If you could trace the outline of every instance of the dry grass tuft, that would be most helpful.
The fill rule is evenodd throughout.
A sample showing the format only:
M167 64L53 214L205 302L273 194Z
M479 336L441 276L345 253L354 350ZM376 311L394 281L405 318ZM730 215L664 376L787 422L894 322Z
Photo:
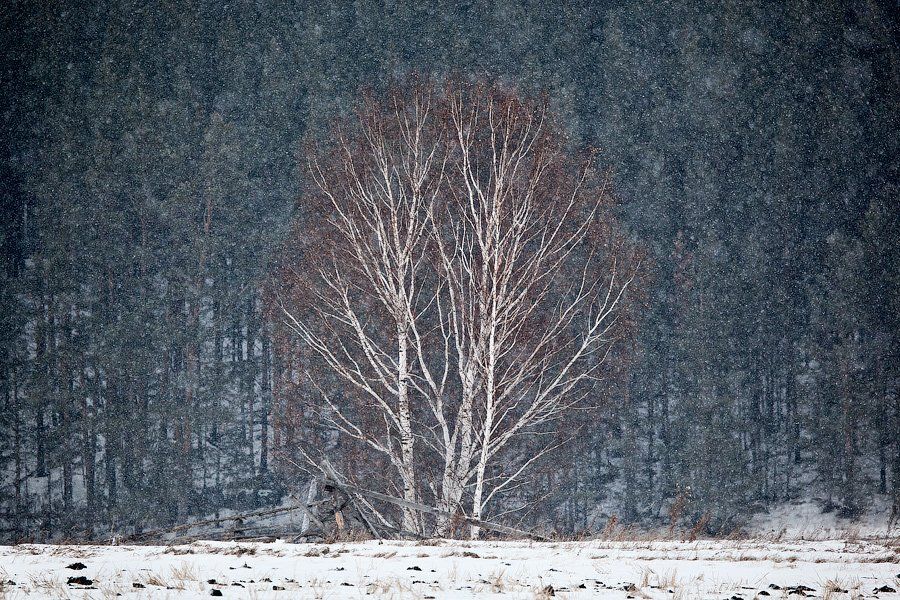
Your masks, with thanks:
M552 586L547 585L543 586L539 586L533 590L534 596L533 595L534 600L548 600L555 597L555 592Z
M39 590L45 595L53 597L68 597L67 589L62 580L49 574L42 573L40 574L32 574L29 578L31 585L34 589Z
M199 578L194 565L187 562L171 567L171 577L178 583L183 584L189 581L197 581Z
M509 583L506 579L505 570L501 570L498 572L489 574L486 579L489 583L491 593L496 594L500 594L504 592Z
M392 578L388 579L379 579L369 582L366 587L366 594L391 598L421 598L423 595L421 591L414 588L407 582L398 578Z
M166 581L158 574L154 572L151 572L145 575L143 583L146 585L150 585L164 588L169 587Z

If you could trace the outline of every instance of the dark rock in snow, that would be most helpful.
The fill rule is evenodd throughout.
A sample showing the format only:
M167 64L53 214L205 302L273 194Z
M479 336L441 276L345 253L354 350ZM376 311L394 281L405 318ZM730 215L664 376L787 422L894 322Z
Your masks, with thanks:
M213 585L217 584L217 580L215 579L210 579L206 581L208 582L206 583Z
M136 589L141 589L145 588L145 585L141 583L137 582L133 582L132 587Z
M82 570L87 568L85 564L80 562L76 562L71 564L66 567L67 569L76 570Z
M220 590L214 589L212 589L210 595L213 596L219 597L223 596L222 592Z
M813 593L814 589L804 585L798 585L794 586L785 588L789 595L793 595L806 596L808 591Z
M93 581L83 576L79 576L75 577L69 577L66 584L73 585L80 585L89 586L93 584Z
M775 584L769 584L769 589L778 590L782 589L781 588L781 587Z
M763 596L770 596L770 594L768 591L762 590L758 592L758 595Z
M885 593L892 593L896 592L895 588L885 585L876 589L872 590L876 593L882 592Z
M273 585L272 587L273 591L284 591L285 589L284 587L276 585Z
M412 567L408 567L407 570L416 571L422 571L422 569L420 567L416 566L410 566Z

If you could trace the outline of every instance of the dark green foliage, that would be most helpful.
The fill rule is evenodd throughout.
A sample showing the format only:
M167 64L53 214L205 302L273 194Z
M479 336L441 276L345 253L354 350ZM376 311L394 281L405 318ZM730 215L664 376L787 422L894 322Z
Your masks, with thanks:
M42 526L46 533L76 535L166 522L227 507L249 508L288 483L269 471L274 433L273 361L262 296L271 257L297 208L299 141L324 131L331 117L352 108L356 91L410 71L500 77L529 92L546 88L555 107L570 121L574 143L595 145L613 177L624 221L647 250L647 303L626 396L567 457L570 469L547 468L523 494L536 498L557 491L536 518L573 530L587 525L598 501L628 521L666 519L672 502L685 500L679 517L692 524L709 513L708 529L730 529L754 509L810 495L850 516L860 513L873 494L888 494L900 508L900 250L897 11L891 2L356 2L8 2L1 10L4 42L0 107L0 248L0 516L11 539Z

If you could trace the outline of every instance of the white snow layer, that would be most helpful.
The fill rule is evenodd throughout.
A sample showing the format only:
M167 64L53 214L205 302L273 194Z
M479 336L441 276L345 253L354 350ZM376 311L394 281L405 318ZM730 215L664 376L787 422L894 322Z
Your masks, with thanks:
M898 599L900 595L889 590L900 588L900 539L803 541L725 540L678 541L488 542L434 541L423 545L412 542L375 542L320 544L200 542L179 546L65 546L43 545L0 546L0 598L202 598L220 594L225 598L285 599L404 598L594 598L792 600L806 595L835 600L866 598ZM85 577L89 583L68 583L71 577ZM67 568L77 561L86 566L78 570Z

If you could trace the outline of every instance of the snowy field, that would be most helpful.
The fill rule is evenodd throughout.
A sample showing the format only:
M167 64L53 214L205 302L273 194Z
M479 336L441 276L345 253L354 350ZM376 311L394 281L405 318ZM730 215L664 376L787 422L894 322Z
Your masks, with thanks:
M349 598L594 598L677 599L694 598L738 600L813 597L836 600L863 598L900 599L900 553L899 540L819 541L603 541L550 543L437 541L424 544L408 542L309 544L201 542L180 546L69 546L27 545L0 547L0 598L199 598L203 597L344 599Z

